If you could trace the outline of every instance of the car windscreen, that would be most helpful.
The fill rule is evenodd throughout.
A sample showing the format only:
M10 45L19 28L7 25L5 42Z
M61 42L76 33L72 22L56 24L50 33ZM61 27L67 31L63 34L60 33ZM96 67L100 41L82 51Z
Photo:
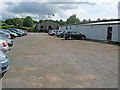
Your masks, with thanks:
M76 32L76 34L80 34L80 32Z

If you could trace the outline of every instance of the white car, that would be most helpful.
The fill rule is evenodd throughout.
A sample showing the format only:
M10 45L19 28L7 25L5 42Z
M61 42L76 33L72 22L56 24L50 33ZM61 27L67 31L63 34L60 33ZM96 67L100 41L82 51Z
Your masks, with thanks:
M0 39L0 50L4 52L7 52L9 49L10 51L10 49L6 41L7 40Z
M50 35L54 36L56 32L56 30L52 30L50 33Z
M3 75L7 70L8 72L9 66L9 59L6 55L6 54L1 51L0 52L0 74L2 74Z
M56 32L56 36L59 37L59 35L64 31L59 30Z

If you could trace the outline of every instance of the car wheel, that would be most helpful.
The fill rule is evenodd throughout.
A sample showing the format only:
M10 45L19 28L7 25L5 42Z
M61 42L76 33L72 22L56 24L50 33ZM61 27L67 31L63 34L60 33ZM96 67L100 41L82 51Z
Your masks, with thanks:
M73 37L69 37L70 41L72 38Z
M82 38L80 39L85 40L86 38L86 36L82 36Z

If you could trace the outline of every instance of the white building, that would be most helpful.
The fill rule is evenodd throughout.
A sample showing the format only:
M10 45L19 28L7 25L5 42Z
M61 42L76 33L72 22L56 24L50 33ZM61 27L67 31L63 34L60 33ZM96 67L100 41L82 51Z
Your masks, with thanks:
M73 30L79 32L83 34L85 34L88 39L103 40L108 40L118 42L120 42L120 35L118 35L120 32L120 21L119 23L120 19L116 19L114 20L108 20L101 22L90 23L86 24L82 24L70 25L59 27L60 30Z

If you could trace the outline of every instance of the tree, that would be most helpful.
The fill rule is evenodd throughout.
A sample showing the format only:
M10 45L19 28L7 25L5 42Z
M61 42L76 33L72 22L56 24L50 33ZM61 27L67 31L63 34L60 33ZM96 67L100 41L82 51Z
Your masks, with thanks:
M98 18L97 21L100 21L102 19Z
M55 22L61 25L65 25L65 20L64 22L61 18L60 21L56 20Z
M73 24L81 22L80 21L78 17L77 19L75 14L74 14L68 18L66 22L68 24Z
M89 19L88 22L91 22L93 20Z
M45 21L46 20L39 20L39 23L41 23Z
M85 19L84 18L83 23L86 23L88 21Z
M34 23L31 17L29 16L27 16L23 21L23 26L29 27L33 27Z
M33 20L34 24L37 23L39 23L35 20Z
M12 19L6 19L5 22L6 23L9 25L10 25L14 24L12 23Z

